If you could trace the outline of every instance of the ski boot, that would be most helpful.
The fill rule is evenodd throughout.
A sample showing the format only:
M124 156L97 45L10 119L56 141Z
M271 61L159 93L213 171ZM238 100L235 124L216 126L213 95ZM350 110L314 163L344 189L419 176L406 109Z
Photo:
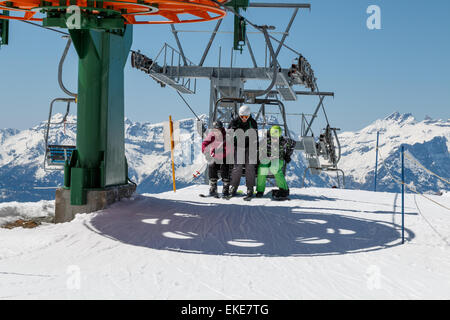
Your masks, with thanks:
M280 201L289 200L288 195L289 197L289 189L287 190L279 189L275 189L277 190L272 190L272 199L278 201Z
M211 197L218 197L217 186L217 180L210 180L210 184L209 195Z
M224 198L228 198L230 195L230 186L229 182L224 182L222 194L223 199Z
M252 188L248 188L247 190L247 194L245 198L244 197L244 201L251 201L251 200L253 197L254 192L253 187Z
M231 198L236 196L237 192L237 188L236 188L232 186L231 187L229 190L227 196L226 194L227 188L226 190L224 185L224 193L223 198L227 200L231 199ZM229 188L229 185L228 186Z
M278 189L273 189L271 192L271 196L272 200L274 200L278 197L279 193L280 190Z
M257 192L256 197L257 198L262 198L264 196L264 192Z

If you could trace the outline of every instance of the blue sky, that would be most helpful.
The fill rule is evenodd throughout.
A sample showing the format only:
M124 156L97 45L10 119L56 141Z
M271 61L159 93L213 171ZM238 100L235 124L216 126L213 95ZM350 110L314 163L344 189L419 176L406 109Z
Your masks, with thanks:
M326 104L331 124L345 131L360 129L376 119L384 117L395 111L412 113L421 121L427 114L433 118L450 118L450 0L421 1L417 0L347 0L343 1L327 0L311 0L312 10L301 10L286 43L303 54L310 62L315 72L321 91L335 91L336 98L328 98ZM12 21L10 29L10 45L0 48L0 128L29 128L48 117L49 102L54 98L64 96L57 83L57 71L58 63L66 42L59 34L20 22ZM176 119L191 117L191 113L171 88L162 88L145 74L133 69L128 62L125 71L125 114L133 121L165 122L170 114ZM168 26L137 26L134 30L133 50L139 50L153 58L165 42L177 46ZM254 23L276 25L278 31L283 31L293 11L285 9L251 9L244 13ZM198 62L209 37L207 33L180 33L186 55L194 62ZM232 34L219 34L205 65L217 65L219 45L223 48L222 64L229 64L232 41ZM197 113L207 113L209 105L209 81L200 80L196 96L185 96ZM77 58L72 47L65 66L64 78L66 85L75 91L77 75ZM381 8L382 30L371 30L366 27L367 16L366 10L369 5L377 5ZM288 111L311 113L319 98L301 98L296 102L287 104ZM250 40L260 64L264 62L264 43L261 35L249 34ZM212 30L214 23L197 24L177 26L181 30ZM235 53L235 64L242 66L251 66L248 51L241 54ZM287 68L296 56L285 49L279 59L282 66ZM222 26L221 31L232 31L232 17L228 16ZM258 83L258 88L264 89L269 83ZM282 2L302 2L286 0Z

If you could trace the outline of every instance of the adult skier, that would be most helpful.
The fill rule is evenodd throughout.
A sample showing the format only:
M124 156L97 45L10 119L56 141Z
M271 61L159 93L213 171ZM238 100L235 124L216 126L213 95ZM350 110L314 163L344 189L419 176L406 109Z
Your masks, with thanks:
M240 106L238 117L234 118L229 125L229 127L235 135L234 146L234 160L235 160L232 172L231 187L230 195L235 196L237 192L243 172L245 166L245 171L247 191L247 195L244 200L250 200L253 196L256 177L257 164L258 134L258 126L256 121L252 117L250 108L246 105ZM236 137L236 131L240 129L245 133L245 142L242 146L239 142L239 138ZM242 156L244 156L244 160L242 164Z
M262 159L258 167L257 186L257 192L256 197L260 198L263 197L266 185L267 176L271 173L274 175L278 189L272 190L272 196L274 200L285 200L289 195L289 188L283 172L283 168L285 164L290 162L296 143L294 140L287 137L282 137L282 130L280 126L274 125L267 133L265 140L260 142L261 149L260 153L263 157L267 156L264 162Z
M219 172L223 183L222 197L228 197L230 189L230 165L226 163L226 157L229 151L226 145L226 131L221 121L217 121L213 123L213 128L202 143L202 151L208 159L209 183L210 187L209 192L209 196L218 197L217 186L219 178Z

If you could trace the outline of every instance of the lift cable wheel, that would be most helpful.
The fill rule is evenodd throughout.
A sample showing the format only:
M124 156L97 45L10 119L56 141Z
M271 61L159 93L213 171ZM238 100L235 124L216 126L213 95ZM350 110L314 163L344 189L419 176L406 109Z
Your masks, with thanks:
M222 4L225 0L216 1L206 0L190 0L189 2L178 0L153 0L148 3L142 0L110 0L98 2L94 5L94 2L82 0L65 1L55 0L46 1L36 0L21 0L20 2L0 1L0 8L7 11L11 11L23 13L23 16L13 16L1 14L0 19L7 19L27 21L43 22L44 26L58 26L66 28L66 10L73 5L77 5L83 13L98 16L96 22L87 18L82 23L82 29L88 29L94 27L107 30L123 28L124 24L160 24L189 23L209 21L221 19L226 15L226 11L220 8L218 4ZM35 15L38 12L49 14L46 18L36 18ZM163 16L166 20L158 20L153 18ZM186 18L185 13L195 17L195 18ZM137 16L143 20L136 20Z

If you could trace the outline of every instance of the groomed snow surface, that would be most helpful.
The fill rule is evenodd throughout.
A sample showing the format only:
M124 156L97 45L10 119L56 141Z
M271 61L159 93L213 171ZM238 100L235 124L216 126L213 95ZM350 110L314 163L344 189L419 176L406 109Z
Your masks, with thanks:
M198 193L207 193L207 186L193 186L173 192L139 195L133 199L119 202L107 209L93 214L79 214L73 222L55 225L46 223L34 229L0 229L0 299L290 299L389 299L450 298L450 212L419 196L407 194L405 203L406 243L401 245L401 198L399 194L362 191L314 188L306 189L292 189L291 202L272 202L268 196L246 203L240 196L229 201L199 198ZM444 205L450 208L450 196L428 196ZM21 205L19 210L32 211L43 207L44 203Z

